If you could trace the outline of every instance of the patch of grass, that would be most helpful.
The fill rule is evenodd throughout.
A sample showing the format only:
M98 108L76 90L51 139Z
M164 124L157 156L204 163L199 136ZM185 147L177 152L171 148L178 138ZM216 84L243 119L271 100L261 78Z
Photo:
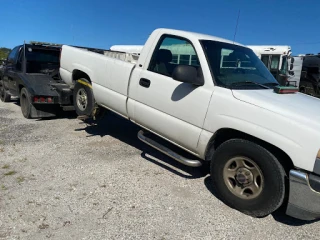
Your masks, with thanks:
M6 186L2 185L1 186L1 190L7 190L8 188Z
M0 144L4 144L4 141L2 140L0 140Z
M10 165L6 164L2 167L2 169L6 169L10 168Z
M24 182L25 178L21 176L20 176L18 177L17 178L17 182L20 183Z
M17 172L13 170L14 171L10 171L6 173L3 174L6 176L8 176L16 174Z

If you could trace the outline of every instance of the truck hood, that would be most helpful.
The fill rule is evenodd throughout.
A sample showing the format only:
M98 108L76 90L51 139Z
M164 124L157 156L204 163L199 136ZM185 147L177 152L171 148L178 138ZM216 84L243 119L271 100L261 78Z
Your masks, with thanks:
M277 94L271 89L261 90L232 90L233 96L239 100L276 113L292 120L293 121L304 124L308 127L312 127L316 130L320 131L320 99L307 95L301 93L285 94Z

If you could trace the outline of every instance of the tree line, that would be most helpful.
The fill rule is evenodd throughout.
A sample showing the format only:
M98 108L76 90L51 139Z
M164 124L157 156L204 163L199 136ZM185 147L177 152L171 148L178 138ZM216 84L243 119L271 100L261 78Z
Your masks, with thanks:
M11 50L12 49L1 47L0 50L0 60L5 59L6 59Z

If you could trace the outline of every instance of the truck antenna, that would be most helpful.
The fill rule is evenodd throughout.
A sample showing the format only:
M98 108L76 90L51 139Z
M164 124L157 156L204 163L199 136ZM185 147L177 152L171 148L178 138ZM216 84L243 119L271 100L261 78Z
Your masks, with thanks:
M233 45L236 37L236 36L238 25L240 13L240 11L239 9L238 14L236 25L234 36L233 43Z

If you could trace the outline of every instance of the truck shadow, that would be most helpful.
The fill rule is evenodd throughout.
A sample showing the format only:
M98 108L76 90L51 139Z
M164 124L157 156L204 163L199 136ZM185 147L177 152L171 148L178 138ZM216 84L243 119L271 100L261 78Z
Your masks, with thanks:
M285 207L281 207L281 208L271 214L275 221L276 221L285 225L292 226L301 226L311 224L317 222L317 220L311 221L300 220L289 216L285 214ZM204 183L207 189L217 198L221 201L223 202L219 196L213 186L211 177L209 176L208 176L204 179Z
M86 137L97 136L103 137L108 135L121 141L141 151L141 157L148 161L169 171L181 177L191 179L199 178L203 177L208 173L202 168L194 168L186 166L165 155L142 142L137 138L137 133L141 128L129 121L115 114L108 112L105 116L94 124L88 124L83 128L75 129L75 131L86 131L89 135ZM189 154L185 152L176 146L170 145L171 149L186 157L188 157ZM157 137L157 141L164 141L158 138ZM87 124L82 122L81 122L81 124Z
M60 119L73 119L77 118L77 115L75 111L63 111L62 109L59 108L55 109L56 115L56 116L49 117L35 118L35 121L44 121ZM15 99L16 100L11 100L10 103L12 103L16 105L17 106L21 107L20 102L19 100Z

